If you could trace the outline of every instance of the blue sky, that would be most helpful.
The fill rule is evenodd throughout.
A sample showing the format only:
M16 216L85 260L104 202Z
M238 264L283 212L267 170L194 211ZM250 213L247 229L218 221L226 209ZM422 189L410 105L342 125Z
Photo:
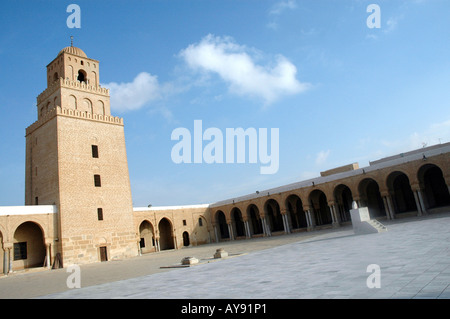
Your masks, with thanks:
M100 60L100 82L111 90L112 113L124 118L129 170L134 206L155 206L211 203L318 176L321 171L358 161L361 168L372 160L421 147L450 141L450 22L448 18L450 3L446 0L316 0L246 0L62 1L7 1L0 3L0 114L3 122L0 128L0 205L24 205L25 129L37 119L36 98L46 87L46 66L62 48L70 45L70 35L74 35L74 45L80 48L91 58ZM279 128L279 169L276 174L260 175L261 163L229 164L174 164L170 153L177 141L170 140L173 130L182 126L193 132L194 120L202 120L203 129L216 128L225 133L226 128ZM67 28L67 6L73 3L81 7L81 29ZM365 10L369 4L378 4L381 12L381 28L368 29L366 21L370 14Z

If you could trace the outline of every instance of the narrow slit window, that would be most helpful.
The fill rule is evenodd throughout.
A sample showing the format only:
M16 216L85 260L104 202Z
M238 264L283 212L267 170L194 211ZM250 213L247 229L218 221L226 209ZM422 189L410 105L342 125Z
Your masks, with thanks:
M99 221L103 220L103 209L101 208L97 208L97 216Z
M96 145L92 145L92 157L94 158L98 158L99 156L98 150L98 146Z
M101 187L101 179L100 175L94 175L94 181L95 187Z

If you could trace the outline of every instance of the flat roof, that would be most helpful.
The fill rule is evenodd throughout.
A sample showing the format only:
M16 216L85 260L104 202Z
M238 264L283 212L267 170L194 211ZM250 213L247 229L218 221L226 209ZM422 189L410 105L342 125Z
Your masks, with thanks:
M133 210L134 212L145 211L153 211L172 210L186 209L199 208L207 208L211 205L209 204L201 204L197 205L190 205L170 206L164 206L138 207L134 207Z
M0 206L0 216L15 215L22 215L43 214L52 214L57 213L57 209L56 205L28 205L24 206Z
M326 176L321 176L303 181L297 182L274 188L259 191L255 193L224 200L211 204L210 207L215 207L239 202L265 196L268 194L274 194L297 189L304 187L311 186L312 184L317 185L328 182L373 171L384 168L402 164L412 161L423 159L423 157L431 157L450 152L450 142L448 143L435 145L392 156L386 157L376 161L370 162L370 166Z

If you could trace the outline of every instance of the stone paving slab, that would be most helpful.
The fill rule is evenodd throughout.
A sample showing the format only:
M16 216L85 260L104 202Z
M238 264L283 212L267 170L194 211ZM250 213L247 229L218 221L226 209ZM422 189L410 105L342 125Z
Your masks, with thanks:
M389 224L387 232L356 236L350 228L342 231L325 233L321 235L277 247L248 253L234 258L128 279L47 295L42 298L109 298L220 299L252 299L303 298L350 299L421 298L446 299L450 297L450 215L446 214L438 218L427 218ZM371 273L367 271L367 267L372 264L380 265L381 288L368 288L366 282Z

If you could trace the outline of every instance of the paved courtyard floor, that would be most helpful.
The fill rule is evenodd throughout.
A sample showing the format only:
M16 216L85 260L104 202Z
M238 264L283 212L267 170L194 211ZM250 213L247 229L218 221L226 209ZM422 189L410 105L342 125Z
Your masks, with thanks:
M387 232L355 236L350 225L340 228L247 240L241 240L149 254L123 261L114 261L81 266L81 288L68 289L66 281L71 274L64 269L45 271L26 272L0 277L0 298L66 298L89 299L102 298L223 299L298 299L303 298L376 299L397 298L404 299L417 298L450 299L450 212L421 218L416 217L383 222L388 228ZM187 255L200 259L200 264L186 268L160 268L177 264ZM222 247L231 254L229 258L212 261L212 257L216 249ZM378 278L381 287L369 288L367 282L376 283ZM368 271L368 265L378 265L379 272Z

